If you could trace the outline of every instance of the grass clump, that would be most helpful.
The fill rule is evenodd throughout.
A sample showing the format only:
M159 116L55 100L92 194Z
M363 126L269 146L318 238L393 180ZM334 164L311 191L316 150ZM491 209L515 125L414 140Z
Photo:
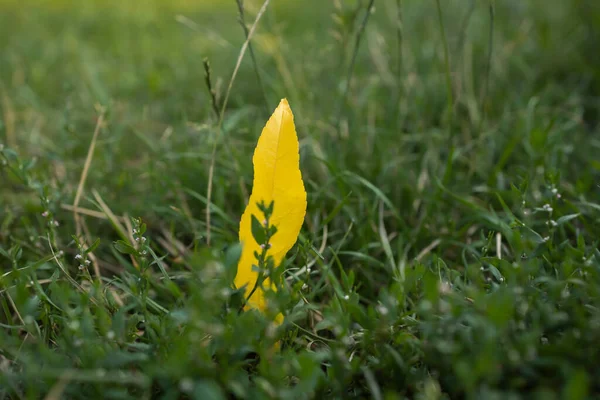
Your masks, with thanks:
M251 398L370 398L381 399L506 398L583 399L599 397L600 321L600 142L598 135L600 61L596 55L600 9L594 1L466 2L337 2L271 2L251 37L251 26L263 2L148 2L141 8L125 2L25 2L0 4L0 300L0 398ZM281 267L286 284L266 296L271 306L264 312L240 309L244 299L231 285L239 259L238 225L252 182L251 152L271 108L284 96L293 104L308 206L301 236ZM253 52L242 60L223 115L221 109L242 44L250 36ZM208 201L209 168L213 162L212 190ZM286 316L281 326L273 321L280 311ZM247 30L235 23L241 12ZM210 76L204 77L206 57L210 63Z

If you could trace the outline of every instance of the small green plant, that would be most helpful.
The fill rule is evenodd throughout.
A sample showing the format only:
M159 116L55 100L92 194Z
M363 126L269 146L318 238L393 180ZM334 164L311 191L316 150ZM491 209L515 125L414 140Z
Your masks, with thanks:
M262 213L263 218L262 222L253 214L251 218L251 224L252 236L262 251L255 251L254 256L256 260L256 264L252 265L253 269L258 275L256 282L251 290L246 297L246 304L257 289L264 291L263 283L268 279L275 284L279 281L275 274L275 264L272 256L268 254L271 247L271 238L277 233L277 228L270 224L270 219L273 213L274 207L274 201L270 202L269 206L265 206L264 202L258 203L257 206Z

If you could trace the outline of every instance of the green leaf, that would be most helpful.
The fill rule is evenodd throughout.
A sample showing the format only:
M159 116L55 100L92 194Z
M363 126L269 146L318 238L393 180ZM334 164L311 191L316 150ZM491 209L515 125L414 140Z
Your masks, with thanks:
M564 398L576 400L582 400L588 398L589 386L589 378L585 370L581 369L571 375L564 389Z
M265 244L266 237L265 233L265 229L263 225L256 217L257 216L253 215L251 217L251 229L252 235L255 240L259 245L261 244Z
M91 253L98 247L100 243L100 239L99 238L94 241L94 242L89 248L85 250L85 254L87 254Z
M0 255L2 255L7 258L9 259L11 258L8 252L0 246Z
M13 261L17 261L21 258L22 254L22 248L18 245L14 245L9 251L10 256Z
M226 277L228 282L232 282L235 278L237 271L238 264L242 251L242 245L238 243L233 245L228 248L225 254L224 260L224 264L226 272Z
M121 240L114 242L114 246L118 252L125 254L136 254L137 252L135 248L134 248L129 244L122 240Z
M225 395L223 391L219 385L213 381L206 380L196 383L194 393L194 398L212 400L222 400L226 399Z
M277 232L278 230L276 226L274 225L273 225L269 227L269 235L270 237L274 236Z
M563 224L580 216L580 213L575 213L577 214L571 214L565 215L559 218L556 222L557 226L559 226Z
M274 209L274 201L272 200L269 205L266 209L265 212L266 216L270 217L273 213Z

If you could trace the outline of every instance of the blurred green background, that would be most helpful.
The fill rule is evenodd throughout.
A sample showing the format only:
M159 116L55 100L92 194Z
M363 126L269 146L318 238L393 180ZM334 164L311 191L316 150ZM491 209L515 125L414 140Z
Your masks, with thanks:
M532 157L531 151L503 153L506 146L515 150L516 131L545 127L563 111L572 122L593 128L597 125L600 58L597 51L600 8L595 0L482 2L450 0L442 2L442 26L434 2L377 1L358 48L357 61L351 74L349 69L367 1L272 1L252 40L262 82L260 86L248 53L233 86L221 141L232 151L249 152L265 118L283 96L288 98L296 114L304 151L366 177L390 197L398 197L403 186L408 190L415 185L419 168L397 175L397 163L414 165L421 151L447 151L448 137L438 130L450 125L457 145L469 148L462 159L468 169L467 186L474 174L485 183L513 164L508 157ZM208 58L219 103L223 101L244 38L235 1L85 1L2 1L0 17L0 87L4 117L2 131L6 144L42 158L42 163L53 157L65 181L77 180L88 145L98 104L110 110L111 130L100 142L112 153L97 161L98 181L114 173L131 183L133 171L122 167L128 165L163 167L160 159L181 158L168 152L185 149L195 158L193 170L207 166L205 146L212 146L216 121L205 82L203 60ZM323 183L323 166L313 159L306 158L307 173ZM246 0L246 23L250 26L262 2ZM200 170L194 178L196 191L206 186L206 174ZM243 158L225 182L249 166ZM542 121L536 124L527 114L535 109ZM185 176L186 163L170 165ZM232 163L223 158L223 174L227 175ZM135 185L127 185L128 195L137 195ZM451 86L451 105L448 109L448 81ZM148 153L148 149L163 154L159 159ZM177 132L165 140L165 130ZM445 46L450 56L447 64L444 57ZM169 165L157 172L169 174ZM376 154L379 162L373 163L370 154ZM398 3L404 8L399 18ZM163 137L162 147L155 144ZM350 89L344 93L350 77Z

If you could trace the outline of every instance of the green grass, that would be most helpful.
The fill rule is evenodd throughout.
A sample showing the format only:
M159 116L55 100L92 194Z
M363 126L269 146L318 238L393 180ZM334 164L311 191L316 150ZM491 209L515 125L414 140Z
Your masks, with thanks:
M4 1L0 5L0 398L107 398L208 399L249 398L583 399L600 397L600 57L600 7L595 0L457 1L424 2L380 0L362 29L368 1L271 1L252 39L261 86L248 51L233 84L221 130L205 82L203 59L208 58L220 108L245 37L235 1ZM239 296L229 284L236 265L238 223L251 188L253 147L270 111L286 96L295 114L301 149L301 167L308 194L308 210L300 239L284 263L287 288L271 296L272 311L238 313ZM206 197L213 146L217 146L211 204L211 243L207 245ZM245 0L245 21L250 27L262 2ZM75 216L72 210L90 147L92 154ZM139 251L127 247L143 223L147 226ZM270 322L279 309L286 317L281 327ZM90 146L99 117L103 116L96 141Z

